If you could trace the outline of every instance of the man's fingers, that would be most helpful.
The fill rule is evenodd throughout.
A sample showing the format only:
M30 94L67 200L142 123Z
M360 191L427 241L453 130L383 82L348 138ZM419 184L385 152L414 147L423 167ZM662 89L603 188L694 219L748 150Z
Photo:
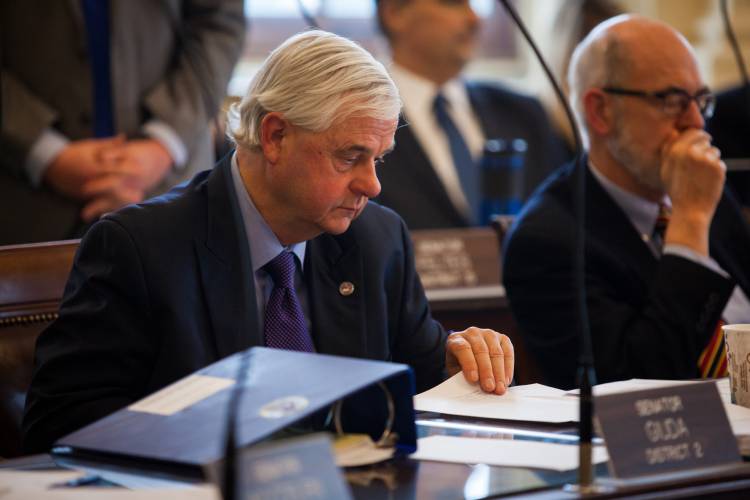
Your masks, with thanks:
M514 375L514 348L512 343L507 335L500 335L503 353L505 372L505 379L506 387L510 385Z
M448 339L453 341L453 352L466 376L470 382L478 382L483 390L487 392L496 392L500 394L505 393L505 376L504 357L500 340L495 332L472 327L459 334L455 334L453 339Z
M472 327L465 332L465 337L468 341L471 347L472 353L478 369L479 382L483 390L487 392L493 392L496 388L496 381L493 364L490 358L490 346L486 343L484 332L478 328Z
M98 218L105 213L112 211L114 209L112 200L108 197L98 197L87 203L81 211L81 219L87 223L92 221Z
M510 339L506 336L492 330L472 327L464 331L455 333L449 336L447 342L448 355L453 357L469 382L478 382L484 392L494 392L498 394L504 394L513 377L514 367L514 350ZM457 368L449 356L448 360L453 367Z
M87 182L82 186L81 191L85 198L90 198L107 196L111 196L119 189L122 184L122 179L116 175L102 175Z
M497 334L490 330L482 330L482 338L487 347L487 353L490 364L491 372L486 375L492 378L494 386L492 390L498 394L503 394L506 389L506 374L503 350L501 344L501 340ZM480 377L482 375L480 368Z
M464 374L468 381L473 383L479 381L479 373L477 364L470 344L467 339L460 334L453 334L448 337L447 343L447 347L449 351L456 359Z

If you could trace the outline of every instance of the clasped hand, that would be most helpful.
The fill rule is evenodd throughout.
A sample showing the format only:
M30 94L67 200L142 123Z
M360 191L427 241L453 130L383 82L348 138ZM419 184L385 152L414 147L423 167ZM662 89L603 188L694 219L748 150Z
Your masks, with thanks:
M128 204L142 201L150 190L156 187L169 171L172 161L170 154L158 141L151 139L126 140L123 135L111 138L101 139L87 139L72 142L56 157L45 171L44 180L52 189L67 197L84 202L80 217L87 222L95 219L107 212L115 210Z

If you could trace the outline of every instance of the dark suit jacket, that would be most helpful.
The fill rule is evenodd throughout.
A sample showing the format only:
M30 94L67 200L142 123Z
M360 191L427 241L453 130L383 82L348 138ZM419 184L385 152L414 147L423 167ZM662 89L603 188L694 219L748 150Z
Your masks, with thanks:
M0 45L3 49L1 80L3 101L0 134L0 245L81 237L80 204L44 187L32 188L24 168L28 152L44 129L52 128L73 141L92 137L93 86L81 0L26 0L22 2L0 2ZM244 39L243 1L238 0L110 0L110 42L113 119L115 132L136 136L147 121L156 119L170 126L188 149L189 159L183 171L174 171L156 191L163 192L174 184L188 179L214 162L209 123L218 110Z
M718 94L714 116L706 125L706 129L712 136L712 143L721 150L723 158L750 158L750 86L738 86ZM745 206L750 206L750 172L727 172L727 183L734 189L740 200Z
M406 123L402 121L395 135L396 148L385 159L378 171L382 189L378 202L393 209L402 216L410 229L461 227L469 225L465 217L456 209L423 149ZM568 160L563 142L552 129L545 112L537 100L489 84L469 83L467 89L471 103L487 139L500 138L524 138L528 145L524 168L524 199L553 170Z
M696 360L710 337L736 283L748 294L750 290L750 232L733 198L725 192L718 207L710 229L710 254L735 280L727 279L687 259L671 255L656 259L626 216L587 169L586 177L585 254L586 293L598 383L631 378L692 378L697 376ZM504 282L513 313L549 384L564 388L574 386L579 342L572 269L572 253L574 225L574 168L569 164L551 176L525 206L506 239L504 259Z
M55 439L133 402L194 371L239 350L263 343L257 312L251 261L231 178L228 157L211 172L202 172L186 185L152 201L111 214L93 226L81 243L64 295L59 318L39 337L32 383L27 398L24 420L25 446L30 451L47 449ZM410 237L402 220L391 211L371 202L347 232L338 236L322 235L308 242L304 267L315 348L322 353L407 363L415 369L417 389L421 391L443 380L445 331L431 317L425 295L415 271ZM342 280L355 284L354 294L345 297L338 292Z

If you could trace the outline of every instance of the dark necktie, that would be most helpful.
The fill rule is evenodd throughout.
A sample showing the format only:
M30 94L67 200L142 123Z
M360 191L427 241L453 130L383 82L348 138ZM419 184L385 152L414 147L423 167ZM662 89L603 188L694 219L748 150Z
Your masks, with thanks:
M308 352L314 352L314 347L307 330L304 314L296 293L294 285L294 279L296 267L293 253L283 251L263 267L273 280L274 286L265 309L264 331L265 345L269 347Z
M94 111L93 132L94 137L109 137L114 135L110 55L109 0L82 0L82 8L85 22L87 37L87 43L93 86L93 94L92 98Z
M663 203L659 203L659 211L652 232L651 238L660 256L663 252L666 229L667 229L671 213L671 207Z
M727 376L726 349L721 328L725 323L721 319L716 326L712 335L708 343L704 348L699 357L697 362L699 373L702 378L715 378ZM665 234L668 226L671 213L671 208L663 203L659 205L659 213L653 229L652 240L661 256L663 250Z
M439 93L435 98L433 108L437 122L444 132L448 140L454 165L457 171L461 186L469 205L470 211L470 223L475 224L478 218L480 195L479 170L473 159L464 139L447 111L448 103L444 96Z

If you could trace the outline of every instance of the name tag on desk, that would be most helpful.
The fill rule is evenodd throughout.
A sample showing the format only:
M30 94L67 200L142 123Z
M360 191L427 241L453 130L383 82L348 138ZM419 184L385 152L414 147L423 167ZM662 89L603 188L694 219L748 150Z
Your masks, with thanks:
M736 439L732 431L715 383L698 383L600 396L595 399L597 419L609 453L611 474L618 478L625 478L735 463L741 461Z

